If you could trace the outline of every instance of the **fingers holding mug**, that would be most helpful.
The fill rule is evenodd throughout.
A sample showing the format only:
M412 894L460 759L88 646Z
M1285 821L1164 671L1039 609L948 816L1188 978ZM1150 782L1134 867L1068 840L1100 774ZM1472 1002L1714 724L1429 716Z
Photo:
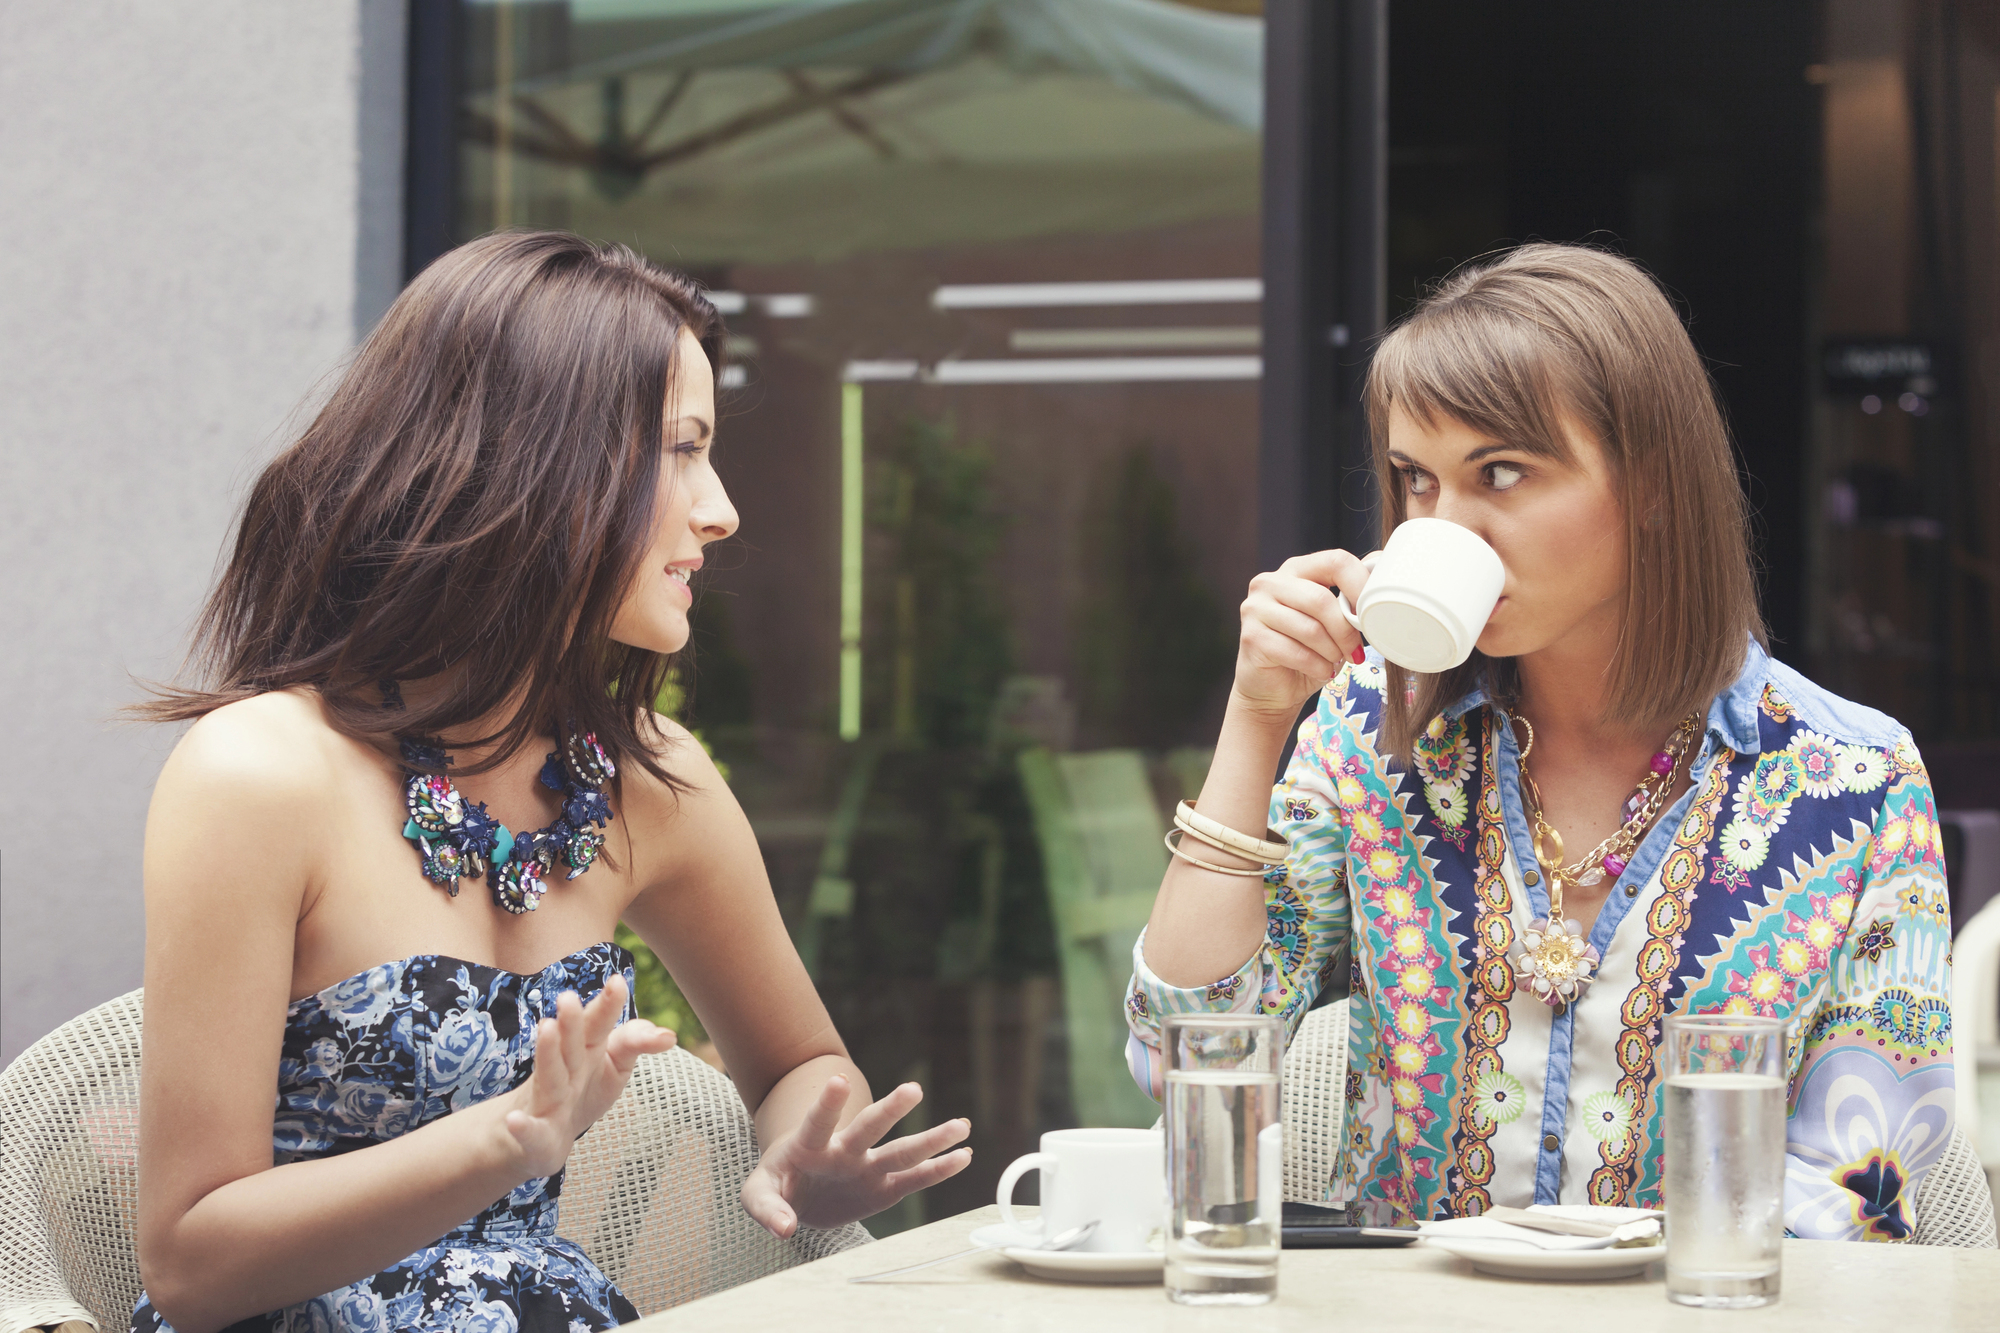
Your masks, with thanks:
M1327 641L1333 648L1335 661L1357 661L1365 642L1353 609L1368 582L1379 552L1358 557L1346 550L1332 549L1294 557L1279 567L1283 582L1278 592L1280 600L1298 612L1313 618L1323 627Z
M1359 604L1362 591L1382 553L1378 549L1354 562L1356 569L1347 573L1346 578L1337 578L1332 593L1336 609L1345 622L1358 635L1362 634L1361 623L1355 609Z

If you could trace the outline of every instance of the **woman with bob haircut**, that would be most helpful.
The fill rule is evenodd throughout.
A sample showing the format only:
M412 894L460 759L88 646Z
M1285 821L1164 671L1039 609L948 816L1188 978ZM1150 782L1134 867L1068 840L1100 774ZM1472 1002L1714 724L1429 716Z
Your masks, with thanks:
M1379 343L1365 389L1387 532L1410 516L1440 517L1473 530L1503 558L1503 595L1464 666L1416 677L1369 651L1338 611L1329 584L1358 595L1368 573L1344 550L1300 556L1253 580L1242 608L1238 664L1218 747L1194 813L1245 839L1284 839L1269 872L1225 847L1184 837L1134 955L1128 1056L1140 1085L1158 1088L1162 1014L1230 1011L1278 1014L1295 1027L1336 968L1352 968L1344 1153L1323 1194L1361 1223L1402 1224L1534 1203L1660 1206L1662 1089L1655 1056L1663 1015L1728 1012L1791 1020L1784 1218L1797 1237L1894 1242L1912 1235L1914 1193L1953 1133L1946 882L1931 787L1909 732L1886 716L1834 697L1767 655L1751 572L1746 506L1713 386L1674 309L1631 262L1590 248L1534 243L1453 275ZM1319 700L1275 789L1269 783L1303 703ZM1552 937L1579 967L1548 966Z
M874 1102L787 938L748 821L697 742L650 708L689 634L690 578L739 521L712 467L722 323L703 291L621 247L518 231L478 239L433 263L394 303L308 428L255 482L229 562L198 626L204 685L163 691L141 715L193 722L164 766L149 811L145 858L147 938L138 1239L144 1286L133 1329L597 1330L638 1316L577 1246L554 1235L557 1196L570 1147L615 1100L641 1054L669 1049L674 1035L630 1014L632 958L610 940L622 918L662 957L707 1025L767 1147L741 1192L742 1207L776 1236L856 1220L963 1169L966 1120L874 1146L922 1097L911 1083Z

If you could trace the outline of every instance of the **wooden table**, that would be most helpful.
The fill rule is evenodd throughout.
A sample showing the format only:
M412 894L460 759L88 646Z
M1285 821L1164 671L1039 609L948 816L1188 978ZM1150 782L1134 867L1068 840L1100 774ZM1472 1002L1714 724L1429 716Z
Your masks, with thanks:
M892 1282L856 1285L846 1279L964 1250L971 1230L997 1220L997 1209L987 1207L783 1272L642 1320L631 1328L661 1333L684 1329L755 1329L791 1333L977 1333L984 1330L1132 1330L1301 1331L1415 1333L1645 1333L1691 1330L1701 1333L1765 1333L1857 1329L1877 1333L2000 1332L2000 1251L1785 1241L1782 1300L1752 1311L1699 1311L1668 1302L1656 1264L1648 1277L1589 1283L1543 1283L1481 1276L1462 1260L1422 1246L1375 1250L1295 1250L1283 1252L1277 1301L1258 1308L1194 1308L1169 1303L1158 1285L1082 1285L1034 1279L1001 1255L981 1254Z

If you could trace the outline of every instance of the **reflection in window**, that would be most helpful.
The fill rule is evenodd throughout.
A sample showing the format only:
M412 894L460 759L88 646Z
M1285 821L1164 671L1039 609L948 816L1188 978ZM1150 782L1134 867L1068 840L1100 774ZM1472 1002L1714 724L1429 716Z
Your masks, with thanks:
M684 713L716 750L757 830L781 909L855 1057L877 1090L916 1077L929 1092L907 1129L960 1113L974 1119L974 1168L871 1225L879 1232L984 1203L1000 1169L1048 1127L1150 1123L1158 1111L1123 1072L1122 980L1162 870L1167 807L1200 786L1233 659L1233 608L1254 568L1262 18L1256 3L1050 0L582 0L464 5L459 218L462 238L502 226L551 226L627 243L708 283L731 322L733 369L717 459L744 525L704 577Z

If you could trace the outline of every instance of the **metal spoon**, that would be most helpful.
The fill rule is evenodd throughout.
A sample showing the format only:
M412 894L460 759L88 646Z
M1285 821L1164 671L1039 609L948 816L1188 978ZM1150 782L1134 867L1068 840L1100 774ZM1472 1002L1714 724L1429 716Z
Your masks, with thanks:
M892 1270L849 1278L850 1282L858 1283L885 1280L937 1266L979 1253L988 1252L988 1247L976 1246L966 1250L928 1261ZM1065 1250L1086 1240L1100 1224L1096 1219L1062 1232L1038 1244L1024 1247L1008 1247L1038 1250Z

